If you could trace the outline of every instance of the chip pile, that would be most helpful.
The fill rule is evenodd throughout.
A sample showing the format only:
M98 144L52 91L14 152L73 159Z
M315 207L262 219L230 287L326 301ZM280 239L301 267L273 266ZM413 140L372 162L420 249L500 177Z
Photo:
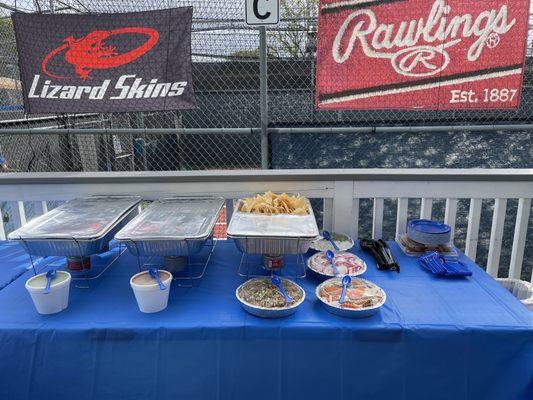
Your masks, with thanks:
M241 212L271 214L281 214L304 215L309 215L309 209L306 197L301 196L293 196L283 193L279 195L269 191L262 195L258 195L252 198L244 198L240 210Z

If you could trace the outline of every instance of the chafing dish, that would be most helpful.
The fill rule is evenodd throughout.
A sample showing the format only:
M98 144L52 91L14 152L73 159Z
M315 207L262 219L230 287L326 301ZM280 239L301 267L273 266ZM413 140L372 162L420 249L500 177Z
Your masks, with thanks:
M195 198L173 197L156 201L152 204L114 236L117 241L124 242L132 254L138 256L188 256L199 252L211 235L216 222L224 205L224 198Z
M307 200L309 215L269 214L240 212L243 201L239 200L227 230L228 237L233 238L238 249L243 253L276 255L289 254L303 254L308 250L312 242L317 239L319 233L314 214L309 200Z
M99 253L107 250L109 242L113 237L133 216L137 206L142 198L138 196L91 196L71 200L35 219L8 235L9 240L21 240L30 254L38 256L52 256L83 257Z

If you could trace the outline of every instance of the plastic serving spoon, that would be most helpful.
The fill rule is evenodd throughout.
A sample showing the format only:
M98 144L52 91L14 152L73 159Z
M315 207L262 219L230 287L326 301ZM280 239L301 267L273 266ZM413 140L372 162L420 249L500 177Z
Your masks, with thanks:
M342 279L342 292L338 303L342 305L345 301L346 293L347 293L347 289L351 284L351 278L349 275L345 275Z
M339 275L339 272L336 266L334 253L331 250L327 250L326 254L328 259L333 267L334 273L335 276Z
M280 278L276 275L272 275L271 280L274 285L278 287L285 299L287 303L292 303L294 300L288 294L285 290L283 286Z
M323 231L323 237L331 243L335 251L340 251L339 247L336 244L333 240L329 232L329 231L324 230L326 231Z
M47 282L43 293L46 294L50 293L51 288L51 284L52 280L56 277L56 270L52 269L47 272L46 275Z
M150 276L156 280L159 286L160 290L165 290L166 288L166 287L162 282L160 278L158 270L155 268L150 268L149 271Z

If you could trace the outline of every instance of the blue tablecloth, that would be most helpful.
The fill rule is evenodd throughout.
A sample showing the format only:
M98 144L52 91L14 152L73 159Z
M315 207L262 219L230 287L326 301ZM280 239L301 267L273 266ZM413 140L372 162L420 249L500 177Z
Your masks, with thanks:
M404 256L395 244L392 250L402 267L402 274L378 271L370 257L354 248L367 261L369 268L364 276L380 285L388 294L387 301L379 314L363 320L342 319L326 312L313 294L317 281L309 277L298 281L306 290L307 298L295 316L277 320L259 319L244 312L234 296L235 289L244 280L236 274L240 256L232 241L218 243L205 277L192 288L172 287L168 309L158 314L143 314L138 311L129 283L129 277L137 271L137 262L127 254L89 289L72 288L69 309L53 316L39 316L23 286L30 271L0 291L0 399L100 399L269 399L455 399L533 399L533 316L523 305L472 262L466 261L475 274L469 279L446 280L435 278L417 264L416 259Z
M31 268L31 264L29 256L21 244L17 242L12 242L0 241L0 290L8 285ZM42 267L51 260L38 257L34 259L35 264Z
M28 255L20 244L15 242L0 242L2 244L0 248L0 289L2 289L21 275L25 273L29 265L29 257Z

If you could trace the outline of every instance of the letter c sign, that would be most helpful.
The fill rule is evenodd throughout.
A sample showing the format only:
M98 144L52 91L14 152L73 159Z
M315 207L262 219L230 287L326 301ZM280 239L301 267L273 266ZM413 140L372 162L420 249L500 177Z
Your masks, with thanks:
M279 21L279 0L245 0L246 18L246 24L251 25L277 25Z

